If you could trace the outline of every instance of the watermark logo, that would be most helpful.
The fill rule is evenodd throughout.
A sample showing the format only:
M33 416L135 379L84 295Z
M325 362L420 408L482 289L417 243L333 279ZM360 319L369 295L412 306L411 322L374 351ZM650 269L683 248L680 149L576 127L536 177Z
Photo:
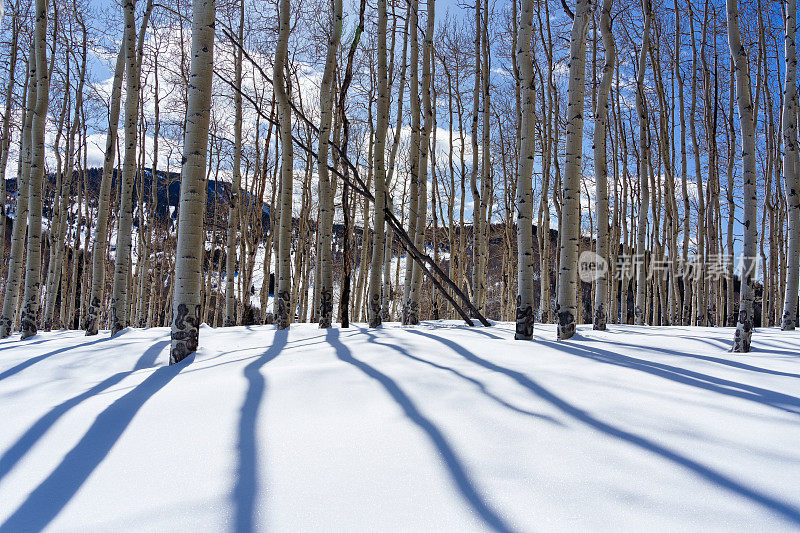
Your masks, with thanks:
M608 272L608 263L604 258L592 251L586 250L580 254L578 264L578 271L581 281L588 283L598 280Z

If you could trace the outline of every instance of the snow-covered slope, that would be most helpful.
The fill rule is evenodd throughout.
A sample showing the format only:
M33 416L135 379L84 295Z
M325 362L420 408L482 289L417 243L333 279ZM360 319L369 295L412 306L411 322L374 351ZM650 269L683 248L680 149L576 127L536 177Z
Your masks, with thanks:
M127 330L117 337L84 337L78 332L45 333L23 343L16 336L0 344L0 530L109 531L356 531L725 530L797 530L800 522L800 333L758 329L751 355L727 354L732 329L612 327L602 334L582 325L577 340L555 343L553 326L537 326L536 342L513 341L513 324L471 329L454 322L436 322L409 329L397 326L320 330L310 324L277 333L272 326L201 330L201 352L180 365L167 367L168 329Z

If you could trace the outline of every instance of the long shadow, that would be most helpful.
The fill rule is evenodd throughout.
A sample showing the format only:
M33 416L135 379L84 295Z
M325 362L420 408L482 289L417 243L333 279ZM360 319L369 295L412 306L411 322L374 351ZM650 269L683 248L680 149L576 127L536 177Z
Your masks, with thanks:
M164 387L195 359L193 354L180 363L156 369L144 381L116 400L97 416L93 423L78 443L66 454L59 464L28 496L16 511L0 526L1 532L39 531L45 528L60 512L77 492L96 468L103 461L145 402Z
M0 351L3 351L18 348L23 348L28 347L32 345L36 345L54 341L57 338L47 338L43 339L30 341L26 341L14 340L8 339L8 346L0 346Z
M87 399L100 393L117 384L137 370L153 366L158 356L164 348L170 344L169 340L155 342L144 352L135 365L132 371L120 372L109 377L87 390L73 397L54 407L39 419L10 447L0 457L0 481L4 478L22 458L64 414Z
M444 462L452 479L465 499L473 509L489 527L496 531L511 532L511 528L498 513L489 506L471 480L463 464L450 444L440 430L428 419L422 414L407 394L389 377L368 364L353 357L351 351L340 341L338 329L329 327L326 338L331 345L336 350L337 356L340 360L354 366L371 378L381 384L386 391L403 410L406 416L415 424L426 433Z
M636 370L667 379L683 384L750 401L771 407L783 411L795 414L800 414L800 398L786 394L709 375L675 366L637 358L611 351L594 347L588 347L549 341L540 341L552 348L581 357L604 363ZM674 351L675 355L685 355ZM670 350L660 350L666 353Z
M568 402L534 381L523 373L500 366L476 355L453 341L414 330L407 331L429 338L447 346L466 359L489 370L504 374L532 393L578 421L600 432L625 442L657 456L691 472L710 483L734 493L779 515L796 526L800 525L800 509L791 503L780 500L758 490L744 485L723 473L679 453L650 439L625 430L598 419L588 412Z
M265 391L265 380L261 372L262 367L277 357L287 344L288 330L277 330L272 344L264 354L247 365L243 371L248 383L245 399L240 410L238 453L237 477L232 496L235 507L234 531L241 533L255 531L255 502L258 491L258 444L257 439L258 415Z
M99 338L95 340L71 346L63 347L26 360L0 373L0 380L2 380L16 374L29 367L49 357L72 350L88 346L102 342L109 341L111 338Z
M550 422L557 425L564 426L561 422L550 416L520 408L508 402L489 391L485 384L479 380L466 375L453 368L443 365L412 355L409 351L398 345L379 342L377 337L373 332L366 328L359 328L359 331L365 334L370 342L389 348L413 360L452 374L476 386L481 393L497 403L517 413L529 416Z
M800 374L773 370L752 365L729 359L705 355L688 353L659 347L648 347L647 350L656 353L663 353L680 357L687 357L716 363L744 370L786 377L800 378ZM615 342L615 345L641 349L642 348L631 343Z

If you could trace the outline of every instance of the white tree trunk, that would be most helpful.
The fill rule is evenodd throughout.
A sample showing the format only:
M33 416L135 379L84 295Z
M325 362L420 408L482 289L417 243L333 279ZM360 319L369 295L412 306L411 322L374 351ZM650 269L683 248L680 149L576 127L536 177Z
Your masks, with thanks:
M234 105L235 109L234 132L233 175L230 195L226 250L226 261L225 265L226 277L225 300L225 316L224 323L226 327L235 326L237 322L236 317L234 276L236 268L236 244L239 227L238 219L241 183L242 124L242 97L241 93L242 61L242 49L237 46L235 63L234 86ZM241 0L238 36L238 43L243 44L244 10L244 0ZM246 300L247 296L242 296Z
M291 291L291 267L290 263L292 224L293 162L293 148L291 134L291 112L285 76L287 65L288 41L291 28L290 23L290 0L280 0L279 15L279 37L276 49L273 79L275 96L277 102L280 126L281 154L281 183L278 255L277 260L279 266L275 295L276 322L278 329L286 329L294 317L294 309L290 309Z
M532 340L534 330L534 315L533 311L534 299L533 270L534 265L533 250L532 220L533 208L532 175L535 144L535 97L533 68L531 54L531 38L533 19L533 0L522 0L520 9L519 24L516 46L516 59L519 70L518 86L522 101L519 145L520 149L517 174L516 202L517 219L518 275L518 285L516 307L516 324L515 339L524 340Z
M318 320L320 329L331 327L333 310L332 242L334 213L333 190L329 176L328 163L329 143L332 119L332 87L337 63L336 59L342 31L342 0L334 0L334 8L332 24L326 55L326 61L320 88L320 121L318 151L318 177L319 213L317 277Z
M110 314L111 336L128 326L129 312L129 279L131 275L131 257L133 210L133 189L137 166L137 134L139 101L140 67L136 52L135 0L126 0L123 7L125 12L126 84L126 97L124 125L124 157L120 187L120 193L113 287Z
M0 220L3 222L0 225L0 257L5 257L6 215L6 183L4 178L9 154L10 142L10 135L12 104L12 100L11 96L14 91L16 67L18 54L18 33L19 18L17 14L13 12L12 16L10 52L7 90L5 108L3 117L2 136L2 141L0 141L0 200Z
M91 291L84 327L87 335L94 335L98 332L101 304L105 287L106 259L108 240L108 221L110 208L109 204L116 151L117 133L120 109L121 89L125 65L125 53L126 45L124 41L117 58L111 96L109 104L109 127L106 140L105 156L98 201L98 210L97 221L94 232L92 255Z
M420 168L420 116L419 93L419 74L418 70L419 56L419 45L417 35L419 0L411 0L409 29L410 49L410 76L409 91L411 119L411 135L409 151L410 183L408 216L409 214L408 236L416 241L416 237L419 231L417 225L419 220L418 211L419 204ZM402 315L402 324L407 325L414 325L419 323L419 301L414 299L413 282L413 273L418 267L412 259L410 254L407 254L404 284L404 295Z
M414 237L414 243L417 249L425 251L426 245L425 240L427 227L428 189L428 164L431 157L431 134L434 121L431 90L432 78L433 48L433 36L435 20L435 0L427 0L427 18L423 49L422 85L423 125L418 139L419 145L419 159L417 169L417 179L418 187L416 207L416 233ZM419 323L419 306L421 298L422 276L422 271L419 265L415 262L413 266L409 302L409 308L414 311L414 320L409 320L409 324Z
M170 365L179 362L197 349L201 310L201 289L204 246L205 239L203 218L205 210L206 166L211 99L215 19L215 0L193 0L191 70L184 142L180 200L172 311Z
M37 334L41 278L42 197L42 187L45 171L45 127L48 104L50 79L46 52L47 44L47 28L48 6L46 0L36 0L35 8L36 18L34 42L35 40L36 72L37 81L36 88L36 101L31 130L31 160L29 190L28 239L25 273L25 283L21 324L21 338L24 339Z
M591 11L591 0L577 0L570 41L570 52L567 119L565 161L563 183L562 223L560 229L560 248L557 308L557 339L562 340L571 338L575 334L576 323L577 267L580 238L580 186L583 134L584 93L585 89L585 59L587 32Z
M753 308L754 292L753 283L756 265L756 243L757 239L756 220L757 193L756 180L755 112L752 100L750 78L747 53L741 42L737 0L727 0L727 20L730 51L735 65L736 83L736 97L738 105L742 138L743 184L743 195L744 201L742 266L740 294L740 307L732 352L749 352L753 326ZM791 28L792 52L794 48L794 32L796 5L796 0L787 0L786 29ZM789 41L789 34L787 30L787 44Z
M650 208L649 185L649 126L646 102L644 92L644 81L650 44L650 38L649 34L652 15L651 0L643 0L642 6L644 19L644 27L637 74L636 103L636 109L639 121L639 204L637 224L636 257L635 265L636 269L636 296L634 312L634 324L639 325L644 324L646 319L645 312L647 290L646 245L646 234L648 214Z
M73 180L75 138L81 117L86 66L87 49L86 44L86 29L84 25L83 32L83 38L82 57L76 94L74 116L68 132L66 151L65 172L60 193L59 222L53 241L55 252L50 256L53 263L50 270L54 273L52 279L48 279L44 320L45 328L49 330L51 328L54 316L56 296L58 292L61 275L63 257L66 245L64 241L69 220L68 212L70 192ZM67 301L67 294L62 285L62 301ZM59 317L62 325L66 324L64 314ZM74 259L77 261L77 254Z
M785 20L785 78L782 127L783 127L784 156L783 163L788 225L786 284L781 325L781 330L793 330L797 327L796 320L798 308L798 290L800 278L800 169L796 168L798 154L797 137L797 122L798 94L796 85L797 73L796 38L796 0L787 0Z
M23 253L27 228L27 218L29 203L29 191L31 156L31 133L36 95L36 89L37 83L35 49L32 43L29 53L28 61L25 105L23 115L23 126L18 181L18 193L16 214L12 229L6 289L3 302L2 315L0 319L0 337L5 338L11 335L17 312L20 286L23 274Z
M606 142L609 120L608 98L613 78L616 52L614 39L611 29L611 14L612 0L604 0L600 18L600 27L605 53L605 60L602 77L598 93L597 108L595 120L594 143L595 199L597 227L596 254L610 265L609 246L609 232L608 215L609 205L607 179L608 171L606 149ZM607 321L607 299L609 278L607 269L600 269L596 282L594 307L593 330L605 330Z
M381 305L382 301L384 248L385 242L385 212L387 192L386 186L385 150L389 116L388 73L386 52L386 41L387 23L386 0L378 0L377 44L378 64L378 86L377 119L374 152L375 192L373 245L370 270L368 310L370 327L379 327L382 322ZM432 2L429 2L429 17L432 17Z

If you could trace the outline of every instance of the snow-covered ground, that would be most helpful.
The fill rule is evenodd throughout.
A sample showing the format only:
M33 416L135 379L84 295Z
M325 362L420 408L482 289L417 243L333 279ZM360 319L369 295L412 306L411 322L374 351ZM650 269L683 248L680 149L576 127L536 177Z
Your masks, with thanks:
M201 329L201 351L182 364L168 367L168 329L127 330L117 337L84 337L78 332L45 333L21 343L16 336L0 343L0 531L18 532L48 528L55 531L333 531L764 530L800 530L800 334L759 328L751 355L728 354L732 329L615 327L601 334L581 325L577 339L555 343L553 326L537 326L536 342L514 341L511 323L471 329L452 321L405 328L392 324L378 330L357 327L324 331L312 325L295 325L280 333L271 326Z

